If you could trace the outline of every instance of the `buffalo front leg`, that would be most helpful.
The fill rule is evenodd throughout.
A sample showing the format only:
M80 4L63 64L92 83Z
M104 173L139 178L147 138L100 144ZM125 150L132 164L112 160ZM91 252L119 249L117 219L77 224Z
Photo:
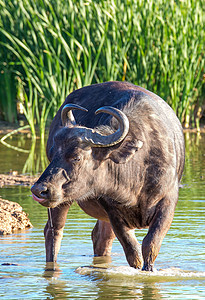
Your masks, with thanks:
M153 271L154 262L158 254L163 240L170 227L173 220L175 207L175 203L170 204L170 202L165 199L163 199L158 205L155 214L149 227L149 230L142 243L142 252L144 261L143 270L146 271Z
M133 267L137 269L141 269L143 265L143 261L142 257L141 246L137 240L135 234L135 230L131 229L127 226L122 218L118 218L118 217L115 213L111 212L110 211L109 216L114 232L116 236L120 242L124 250L126 257L127 261L131 267Z
M114 239L115 239L115 235L112 228L111 224L107 222L98 220L93 230L91 235L93 243L94 254L97 256L107 256L111 255L112 244Z
M46 262L56 262L58 253L60 248L61 242L63 235L63 231L65 224L67 215L70 205L71 204L63 204L55 208L49 209L48 210L48 220L44 229L45 244L46 252Z

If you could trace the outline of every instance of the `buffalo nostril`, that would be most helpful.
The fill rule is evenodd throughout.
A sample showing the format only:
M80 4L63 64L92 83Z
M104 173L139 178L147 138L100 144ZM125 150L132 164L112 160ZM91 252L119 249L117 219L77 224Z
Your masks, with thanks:
M31 189L31 192L35 195L40 198L46 198L48 196L49 192L48 188L43 184L39 183L40 184L34 184Z
M44 197L48 194L48 190L44 190L46 191L42 191L41 190L40 195Z
M41 185L40 188L39 193L40 197L45 198L48 196L48 189L45 185Z

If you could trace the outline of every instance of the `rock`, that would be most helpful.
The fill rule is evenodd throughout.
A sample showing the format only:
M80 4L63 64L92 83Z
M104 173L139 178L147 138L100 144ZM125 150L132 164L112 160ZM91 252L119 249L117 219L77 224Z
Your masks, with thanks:
M22 208L18 203L6 200L0 198L0 235L4 235L11 234L19 230L24 230L33 227L25 212L24 213Z

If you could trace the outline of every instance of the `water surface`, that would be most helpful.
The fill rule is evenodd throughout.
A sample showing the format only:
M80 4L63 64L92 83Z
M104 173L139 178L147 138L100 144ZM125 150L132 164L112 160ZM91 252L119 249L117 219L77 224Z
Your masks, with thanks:
M198 135L194 134L186 134L186 165L174 220L170 229L164 240L155 264L156 271L152 273L140 272L128 266L121 246L117 240L114 240L112 256L107 258L93 257L92 245L90 235L96 220L86 215L75 203L70 209L64 232L64 236L58 258L58 262L55 266L55 272L51 271L53 266L45 264L45 255L43 229L47 219L47 210L31 199L29 188L20 186L16 187L8 186L0 189L0 196L5 199L18 202L29 215L33 225L33 229L7 236L0 236L0 299L133 299L205 299L205 134ZM31 140L20 135L7 142L29 150L29 153L22 153L8 148L0 144L0 172L5 173L11 169L20 172L33 173L41 171L46 163L39 143L33 146ZM146 230L136 230L136 235L140 243L146 234ZM1 265L6 263L11 265Z

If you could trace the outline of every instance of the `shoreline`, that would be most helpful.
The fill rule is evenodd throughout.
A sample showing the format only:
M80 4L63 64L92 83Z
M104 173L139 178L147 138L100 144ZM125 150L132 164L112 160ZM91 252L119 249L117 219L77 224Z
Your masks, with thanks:
M0 174L0 188L4 187L5 186L18 186L18 185L22 186L26 186L28 187L33 185L38 178L40 176L31 176L20 174L22 175L6 174Z

